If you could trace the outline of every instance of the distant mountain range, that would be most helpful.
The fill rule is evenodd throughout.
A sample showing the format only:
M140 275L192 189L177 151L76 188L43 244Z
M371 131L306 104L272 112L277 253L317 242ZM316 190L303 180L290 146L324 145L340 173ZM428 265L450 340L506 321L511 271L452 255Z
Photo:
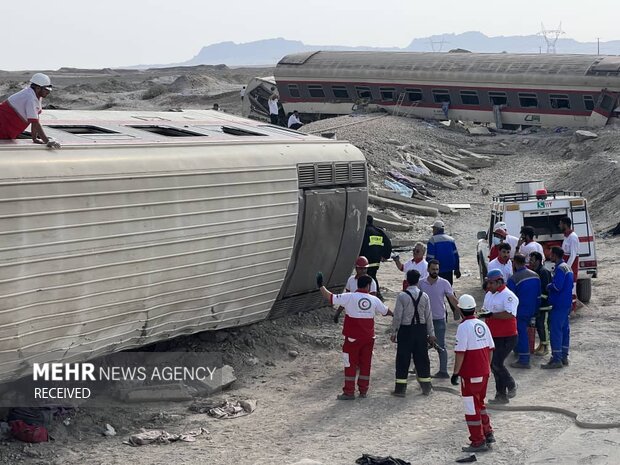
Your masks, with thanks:
M274 65L286 54L315 50L370 50L385 51L446 52L453 49L464 49L472 52L489 53L546 53L547 47L544 39L541 35L489 37L480 32L473 31L460 34L444 34L414 39L406 48L381 48L366 46L352 47L333 45L307 45L302 42L280 38L268 39L245 43L223 42L203 47L197 55L184 62L165 65L141 65L134 68L209 65L224 64L231 66L245 66ZM556 46L557 53L576 54L597 54L597 42L579 42L573 39L558 39ZM600 42L600 53L607 55L620 55L620 40Z

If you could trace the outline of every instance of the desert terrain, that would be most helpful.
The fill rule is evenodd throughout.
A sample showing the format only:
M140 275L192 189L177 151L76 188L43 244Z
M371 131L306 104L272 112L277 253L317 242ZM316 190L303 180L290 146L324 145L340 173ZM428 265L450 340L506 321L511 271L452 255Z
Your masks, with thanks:
M459 449L469 441L460 397L438 390L426 398L413 382L406 398L393 398L395 348L387 334L391 319L379 317L369 398L345 402L335 400L342 387L341 326L332 323L333 309L322 309L242 328L179 338L158 347L170 351L223 352L225 363L234 366L237 383L217 397L256 399L258 408L251 414L237 419L218 419L190 410L191 401L76 409L54 423L51 433L55 441L32 445L10 440L0 442L0 464L76 464L95 465L134 464L349 465L364 454L398 457L414 464L446 464L463 455ZM532 370L511 370L518 384L518 394L511 406L557 406L577 413L580 420L596 423L620 422L620 375L616 367L620 351L620 304L615 283L620 278L619 239L606 233L620 221L619 188L620 128L596 129L597 139L578 142L572 130L546 130L505 133L473 137L461 128L448 128L438 123L393 116L366 115L313 122L301 130L316 133L329 132L358 146L367 156L372 190L382 188L391 161L404 162L410 155L440 152L451 155L462 148L493 157L494 166L470 171L457 190L434 189L436 202L470 204L471 208L440 216L459 246L463 276L454 283L457 294L470 293L482 302L476 258L476 233L488 227L491 195L513 190L515 180L543 179L548 189L582 190L588 199L595 230L599 275L594 281L592 299L571 321L571 365L561 370L540 371L541 357L534 357ZM269 69L204 67L145 71L93 70L65 70L49 73L56 87L47 103L57 108L88 109L146 109L209 108L216 102L227 112L240 112L239 90L251 77L271 74ZM490 452L476 454L480 464L616 464L620 459L620 429L580 429L569 417L549 412L489 411L498 442ZM142 428L163 429L173 434L203 428L209 431L194 441L132 447L122 442ZM392 307L403 277L391 261L383 264L378 275L388 306ZM432 218L396 212L414 225L412 231L393 233L395 238L428 241ZM20 89L30 74L0 72L0 97ZM447 349L452 347L457 322L449 320ZM103 436L106 423L115 428L116 436ZM438 369L437 354L431 353L432 373ZM434 385L450 387L449 380L435 380ZM410 251L404 250L400 257L410 258ZM450 350L449 368L454 361ZM488 393L495 392L491 381Z

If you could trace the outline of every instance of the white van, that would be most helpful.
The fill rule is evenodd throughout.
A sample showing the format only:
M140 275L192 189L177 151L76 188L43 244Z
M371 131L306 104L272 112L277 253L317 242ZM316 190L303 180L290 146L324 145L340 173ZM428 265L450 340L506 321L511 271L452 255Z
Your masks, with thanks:
M521 226L532 226L535 231L535 240L543 246L545 257L549 258L550 249L555 246L561 246L564 237L559 227L560 219L567 216L571 218L574 230L579 237L580 244L579 253L579 273L577 285L577 295L580 301L589 302L591 295L591 278L597 277L597 263L593 230L587 206L587 200L578 191L552 191L542 195L536 195L537 191L544 189L543 181L517 181L517 193L501 194L493 198L488 230L478 232L477 259L482 282L487 273L489 252L492 245L492 229L496 222L505 221L509 235L519 237Z

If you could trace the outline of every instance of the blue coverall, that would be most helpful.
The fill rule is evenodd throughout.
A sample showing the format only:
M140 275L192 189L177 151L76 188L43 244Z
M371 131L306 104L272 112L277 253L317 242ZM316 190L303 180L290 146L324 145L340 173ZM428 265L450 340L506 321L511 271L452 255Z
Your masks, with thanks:
M550 336L550 340L552 352L552 362L560 362L564 359L568 359L570 340L570 333L569 316L572 304L573 273L569 266L562 260L556 265L552 282L547 286L548 294L548 300L552 307L549 316Z
M507 287L518 297L519 301L517 312L517 322L518 338L516 347L516 351L519 357L519 362L526 365L530 364L530 357L528 327L540 306L540 278L537 273L525 267L515 271L507 283Z

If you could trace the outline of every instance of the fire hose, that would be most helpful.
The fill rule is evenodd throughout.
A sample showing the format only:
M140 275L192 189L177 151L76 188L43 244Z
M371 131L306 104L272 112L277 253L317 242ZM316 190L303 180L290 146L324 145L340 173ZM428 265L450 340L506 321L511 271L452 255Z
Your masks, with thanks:
M589 422L583 421L578 418L578 414L567 409L550 406L526 405L496 405L486 404L487 409L502 411L529 411L527 412L535 411L555 413L561 414L567 416L572 419L577 427L585 429L605 429L620 428L620 422L605 423ZM461 395L458 390L453 388L433 385L433 389L436 391L445 392L459 396Z

